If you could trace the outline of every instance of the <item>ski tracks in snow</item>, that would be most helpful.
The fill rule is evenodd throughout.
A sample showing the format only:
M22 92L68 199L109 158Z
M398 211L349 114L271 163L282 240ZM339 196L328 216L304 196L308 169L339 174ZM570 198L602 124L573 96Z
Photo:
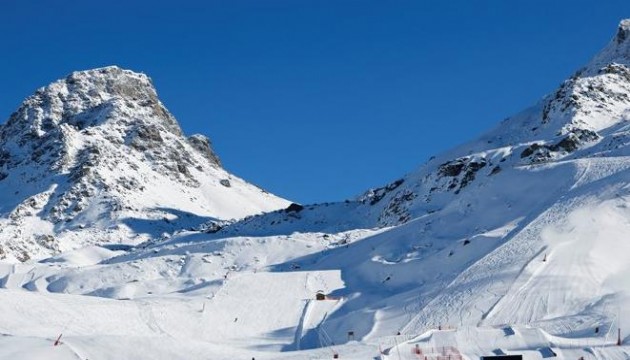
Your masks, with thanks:
M539 215L521 229L514 229L515 233L509 241L505 242L493 251L480 259L459 275L428 303L422 307L419 313L403 328L405 332L421 333L430 325L481 325L489 320L492 316L491 312L510 290L510 284L521 275L523 271L531 261L536 261L544 246L540 237L541 230L550 224L557 223L566 216L568 210L576 206L578 200L558 202ZM473 314L473 310L480 313L478 317Z
M302 314L301 315L298 324L296 328L294 342L295 350L299 351L301 349L300 346L301 339L303 335L304 326L308 321L309 312L311 307L312 299L306 299Z
M73 353L76 358L80 360L89 359L89 357L79 352L74 345L72 345L67 339L61 342L61 346L65 346L66 347Z
M141 319L152 332L158 335L163 336L170 336L159 324L155 316L151 303L142 301L134 301L138 309L138 313Z

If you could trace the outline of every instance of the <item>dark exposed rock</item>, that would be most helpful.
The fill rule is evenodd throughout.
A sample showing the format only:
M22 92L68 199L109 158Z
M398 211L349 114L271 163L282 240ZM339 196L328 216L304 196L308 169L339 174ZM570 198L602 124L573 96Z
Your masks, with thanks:
M35 241L40 245L45 248L56 251L60 250L59 249L58 245L55 240L54 236L50 235L43 234L39 235L35 235Z
M305 207L301 205L296 203L291 203L288 207L283 210L288 213L293 212L297 213L303 210L304 208Z
M221 166L221 163L219 158L216 154L212 149L212 145L210 141L206 136L198 134L190 136L187 140L190 145L206 158L216 165Z
M404 183L404 179L399 179L383 187L378 188L369 190L363 197L361 201L365 203L368 199L370 205L374 205L384 198L387 194L394 190Z
M466 165L466 159L458 159L453 161L448 162L441 165L440 166L438 171L439 175L444 176L454 177L459 176Z
M554 153L571 153L579 149L582 144L598 140L601 137L595 132L590 130L575 128L558 142L551 145L535 143L525 148L521 154L521 158L531 157L532 162L541 162L550 159Z
M161 146L164 141L160 133L160 130L155 126L140 126L136 131L136 135L132 138L131 146L141 151Z
M630 27L626 26L625 27L623 23L621 23L618 28L615 38L617 44L620 44L627 40L630 36Z
M537 143L534 143L526 148L521 154L521 158L529 157L530 156L539 149L544 148L545 148L545 146Z
M207 233L216 233L223 229L224 228L226 224L221 223L217 222L211 222L207 224L204 224L203 228L198 230Z
M10 163L11 157L10 153L9 152L4 150L0 150L0 167L2 167Z
M388 204L380 215L378 220L381 225L388 225L401 224L410 220L411 216L408 211L408 205L418 196L410 190L406 189L398 192Z
M439 166L438 171L438 175L445 178L451 178L447 186L447 190L453 190L457 194L465 187L474 180L477 172L488 164L484 158L479 159L475 159L468 157L463 158L459 158L445 163Z
M181 163L177 163L177 170L182 174L188 176L190 176L190 173L188 169L185 164Z
M31 259L30 255L25 251L24 250L20 253L16 255L17 260L21 262L25 262Z
M574 92L574 88L578 77L573 77L568 80L564 81L561 86L557 89L552 98L547 100L543 106L542 115L542 123L544 124L549 122L552 111L566 112L569 108L578 109L581 107L579 99Z
M590 130L582 129L575 129L565 137L561 141L556 144L549 147L551 151L559 151L572 152L578 149L581 144L594 141L600 138L597 133Z
M486 166L486 162L485 160L481 160L479 161L474 161L470 162L466 168L466 171L462 179L460 189L458 189L458 191L465 187L471 182L475 179L475 174L481 169Z
M621 76L624 79L629 82L630 82L630 70L627 66L620 64L610 64L598 70L600 74L613 74Z

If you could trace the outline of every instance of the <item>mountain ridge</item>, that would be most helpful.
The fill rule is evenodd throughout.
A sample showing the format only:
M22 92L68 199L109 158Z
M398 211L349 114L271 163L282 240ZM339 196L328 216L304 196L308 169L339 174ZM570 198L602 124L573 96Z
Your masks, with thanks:
M508 118L476 139L434 156L416 170L384 186L367 190L356 198L343 203L315 204L307 206L301 216L325 218L338 225L345 222L367 228L399 225L418 217L433 214L469 187L479 183L480 178L485 184L506 169L531 166L541 166L547 163L608 154L623 153L624 149L630 142L630 134L623 125L630 120L630 26L630 19L620 22L617 32L605 47L584 66L556 89L533 106ZM299 232L300 222L296 213L275 212L249 219L221 231L228 233L234 229L234 234L260 234L271 233L266 229L278 224L294 223L289 228ZM325 215L305 215L321 207L335 207L351 213L350 217L363 220L337 221ZM601 98L608 99L601 104ZM341 225L345 230L350 227Z

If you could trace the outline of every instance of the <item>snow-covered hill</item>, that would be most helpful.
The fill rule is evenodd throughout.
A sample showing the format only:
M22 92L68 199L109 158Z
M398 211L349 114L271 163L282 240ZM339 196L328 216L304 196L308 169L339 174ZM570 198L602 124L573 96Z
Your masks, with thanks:
M630 332L622 327L629 322L630 281L624 276L630 269L630 185L630 20L623 20L610 44L581 70L533 107L507 119L478 139L432 158L421 168L385 186L367 191L356 199L337 203L285 207L232 222L208 221L194 231L186 230L135 247L89 246L36 262L0 265L1 313L12 314L0 324L2 352L33 358L70 358L233 359L327 359L337 354L342 359L474 359L491 354L522 354L525 359L561 358L566 359L630 359ZM58 333L65 333L63 345L46 349ZM617 329L621 327L621 346L617 346ZM118 329L112 324L125 324L125 329Z
M236 219L252 214L284 207L290 204L224 171L207 137L202 135L184 136L177 122L160 101L149 77L113 66L74 73L39 90L25 101L0 129L0 258L24 261L96 243L137 243L214 219Z

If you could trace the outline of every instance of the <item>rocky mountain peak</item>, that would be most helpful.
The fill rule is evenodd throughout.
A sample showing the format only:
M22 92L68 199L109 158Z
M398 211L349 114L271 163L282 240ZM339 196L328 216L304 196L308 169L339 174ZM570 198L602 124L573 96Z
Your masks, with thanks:
M630 39L630 19L625 19L620 22L617 33L616 38L615 38L618 44L624 43Z
M65 78L39 89L23 103L19 110L11 116L6 126L15 130L27 128L36 134L41 135L64 124L69 125L79 130L95 126L113 119L121 120L128 125L146 126L149 122L161 125L165 130L177 135L183 134L176 121L160 101L149 77L141 73L137 73L114 66L91 70L74 72ZM123 108L142 110L144 116L125 116Z
M40 163L43 158L47 159L51 170L66 171L73 160L67 158L71 144L79 138L90 139L91 148L97 145L94 141L104 139L116 146L127 146L142 153L145 158L153 160L164 156L162 148L168 143L174 144L174 152L180 154L166 157L182 159L182 143L185 143L215 166L221 166L218 156L212 151L210 141L204 136L198 135L185 139L178 123L158 98L157 93L149 77L144 74L110 66L91 70L74 72L65 78L37 90L33 95L26 99L20 107L0 129L1 153L6 162L15 164L33 160ZM28 159L23 157L28 153Z
M524 166L547 166L556 162L595 157L627 155L630 133L627 125L630 120L630 19L621 21L611 41L588 64L566 80L552 93L533 106L520 113L506 119L495 128L478 139L432 158L422 167L399 181L378 189L369 191L364 197L368 199L371 206L379 207L380 214L378 220L381 225L397 224L447 207L453 199L464 199L484 187L501 180L514 169Z
M210 140L204 135L184 136L176 120L161 102L149 76L113 66L77 72L38 90L24 102L5 124L0 125L0 239L0 259L9 254L19 260L81 245L73 241L75 231L90 233L89 242L108 242L115 238L133 238L138 240L149 240L169 232L212 219L232 219L282 207L286 202L226 172L212 149ZM38 224L31 228L29 222Z
M578 71L570 78L563 82L558 89L544 100L542 106L541 121L530 125L540 133L545 132L562 136L569 135L576 131L584 131L601 132L611 128L628 118L628 110L630 103L630 19L621 21L615 34L609 43L584 67Z
M595 56L591 62L585 69L589 72L595 72L604 67L611 64L618 64L626 66L630 66L630 19L626 19L621 21L614 36L609 43L600 53Z
M133 99L144 99L157 101L157 95L149 77L142 73L137 73L114 66L110 66L101 68L83 71L78 71L74 72L61 81L66 83L70 91L76 93L88 93L98 91L101 95L106 94L111 97L116 96Z

